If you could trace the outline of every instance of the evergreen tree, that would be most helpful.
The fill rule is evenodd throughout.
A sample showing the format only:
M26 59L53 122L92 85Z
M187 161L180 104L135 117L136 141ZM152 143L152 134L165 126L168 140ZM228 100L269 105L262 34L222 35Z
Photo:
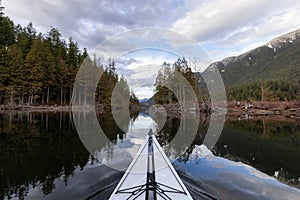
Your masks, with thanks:
M7 47L15 43L15 39L14 24L10 19L9 17L3 16L3 12L0 10L1 11L0 16L0 48ZM4 8L2 7L0 6L0 8Z
M22 52L19 47L15 44L8 48L8 53L10 61L9 64L9 69L10 79L9 86L7 90L10 94L9 93L9 98L10 104L17 102L18 104L22 104L23 103L22 98L22 94L24 90L22 79L19 77L22 77L22 69L24 65L24 60L22 56Z
M134 104L138 105L139 103L138 97L135 95L133 91L131 91L130 98L130 102Z
M156 102L160 104L169 103L170 103L171 98L170 94L171 94L170 90L164 85L166 85L171 81L172 77L172 71L171 67L169 63L164 62L161 68L158 72L158 76L157 76L155 84L156 90L159 93L156 95L155 102Z
M74 42L71 36L69 39L68 49L67 58L67 63L70 67L75 68L77 68L79 64L79 50L77 42Z
M63 44L60 37L61 37L61 34L58 29L51 27L51 29L47 34L46 39L47 37L47 41L51 50L51 52L55 59L55 62L58 63L59 61L63 56L61 51L63 48Z
M4 8L1 4L1 0L0 1L0 16L3 16L4 15L3 10Z
M42 98L42 102L47 94L47 98L49 101L49 92L54 82L55 71L54 70L54 58L47 44L40 39L36 39L33 44L31 49L26 58L26 62L25 67L26 68L25 75L26 80L27 79L28 89L27 93L28 95L28 103L33 104L31 103L36 103L36 99Z
M34 40L38 38L42 39L41 34L39 37L36 35L36 31L31 22L26 26L28 27L21 27L21 25L17 25L15 28L16 37L16 41L20 49L22 50L23 54L23 58L25 59L30 50Z

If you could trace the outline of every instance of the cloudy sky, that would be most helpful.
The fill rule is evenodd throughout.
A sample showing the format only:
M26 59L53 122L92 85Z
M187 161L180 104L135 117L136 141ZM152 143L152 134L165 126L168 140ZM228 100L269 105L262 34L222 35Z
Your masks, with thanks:
M83 1L75 0L2 0L2 4L6 7L4 11L16 24L27 25L31 20L38 31L45 32L49 30L51 26L58 28L66 39L71 36L79 43L81 48L87 47L90 52L102 42L108 39L113 41L114 36L135 29L145 27L153 27L171 30L191 39L201 47L213 62L229 56L238 55L251 49L266 43L271 39L284 33L300 28L300 1L292 0L279 1L267 0L241 0L237 1L219 0L152 0L148 2L139 0L87 0ZM130 49L125 48L128 52L121 52L119 71L127 75L128 80L140 98L152 96L153 84L158 67L164 60L171 62L175 55L160 54L151 52L128 53ZM156 39L166 36L166 32L162 31L162 35L157 35ZM181 39L176 36L173 41L180 43ZM196 55L187 56L192 62ZM131 45L128 41L125 45Z

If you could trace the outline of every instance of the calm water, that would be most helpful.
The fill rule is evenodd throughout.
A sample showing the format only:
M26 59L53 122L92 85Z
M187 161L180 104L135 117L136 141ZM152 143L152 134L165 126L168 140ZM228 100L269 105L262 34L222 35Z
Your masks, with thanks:
M157 137L160 143L165 146L165 150L194 198L199 200L203 191L209 192L220 199L300 199L300 127L298 121L252 120L227 120L220 138L212 151L202 144L205 137L209 119L203 119L197 127L198 131L191 142L185 135L176 135L183 145L168 145L182 126L186 133L193 126L195 118L191 117L184 121L179 118L167 117L164 124L158 123L145 114L133 114L129 120L125 118L117 125L110 114L98 115L99 124L111 142L103 140L98 143L97 150L92 157L81 141L74 126L71 113L20 113L0 114L0 199L107 199L124 173L115 169L126 169L137 151L150 128L157 132ZM78 117L88 118L88 115L78 113Z

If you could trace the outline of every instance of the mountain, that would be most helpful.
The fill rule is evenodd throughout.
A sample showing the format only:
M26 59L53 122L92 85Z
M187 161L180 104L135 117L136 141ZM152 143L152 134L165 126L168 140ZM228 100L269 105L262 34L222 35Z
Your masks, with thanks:
M140 103L144 103L148 101L148 98L142 98L144 99L140 99L139 102Z
M300 29L294 31L273 39L271 41L264 45L249 51L241 55L233 57L229 57L217 62L211 64L204 73L209 73L209 69L214 66L218 67L223 78L225 86L232 86L247 83L270 80L287 79L300 79Z
M149 99L145 98L141 100L140 101L141 104L145 106L149 107L155 104L154 101L154 99L157 95L157 93L155 94L150 98Z

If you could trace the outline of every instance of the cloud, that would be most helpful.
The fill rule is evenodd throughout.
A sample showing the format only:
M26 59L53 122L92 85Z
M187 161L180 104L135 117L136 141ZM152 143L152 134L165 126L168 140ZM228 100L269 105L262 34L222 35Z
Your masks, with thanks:
M259 43L266 42L272 38L281 34L295 29L300 27L300 20L299 16L300 2L290 0L286 1L276 2L269 0L258 1L258 0L251 1L243 0L229 4L226 0L203 1L199 3L187 0L186 3L189 9L184 17L174 22L172 26L173 29L182 33L190 36L201 43L211 43L217 46L215 48L223 48L227 53L223 53L222 55L230 56L230 54L233 50L233 48L239 48L238 52L253 43ZM222 56L215 55L214 60L218 59Z
M122 1L112 0L90 0L81 2L76 0L47 0L33 1L29 2L24 0L5 0L3 3L6 8L5 13L9 15L15 22L25 25L31 21L42 31L46 31L52 26L56 27L63 32L66 37L73 36L81 45L89 48L93 48L99 43L105 39L115 34L137 27L166 26L165 21L171 21L180 15L174 11L181 8L178 3L169 1L154 0L146 4L142 1L132 1L126 0ZM173 8L172 12L169 12L169 8Z
M271 1L254 1L242 0L228 5L228 1L224 0L216 0L212 1L204 1L199 4L193 4L193 7L191 6L185 17L175 22L171 27L182 33L189 35L194 38L199 42L204 41L223 38L233 35L245 30L245 27L257 26L263 20L271 14L272 15L277 11L282 9L279 2L278 4Z
M273 177L259 171L252 167L241 162L235 162L210 154L200 158L196 156L194 160L190 160L186 163L175 162L175 168L180 169L184 168L184 172L197 179L208 188L211 188L212 194L221 194L222 199L260 199L282 199L297 200L300 193L298 189L291 187L280 182ZM198 148L191 155L197 155ZM200 171L203 173L198 173Z
M299 14L300 6L300 2L292 0L275 2L270 0L257 1L243 0L229 4L227 0L206 0L202 1L188 0L165 1L161 0L155 0L147 3L138 0L134 1L124 0L125 1L107 0L90 0L82 2L75 0L43 0L30 2L23 0L4 0L5 12L17 23L25 25L31 20L40 32L49 30L51 25L57 28L63 32L64 37L72 36L82 47L86 47L91 50L102 41L118 33L140 27L158 27L171 28L183 34L190 36L200 43L207 43L216 44L215 53L217 48L223 48L222 55L230 56L230 52L239 52L244 48L252 43L266 42L272 38L281 34L295 29L300 26L300 19Z
M132 57L127 59L124 58L120 58L117 60L118 64L125 65L129 66L128 65L136 64L140 64L143 62L140 60L136 60L138 59Z
M116 60L118 73L123 75L132 89L139 98L150 98L153 94L155 80L157 76L158 71L161 66L165 61L171 63L175 62L175 57L165 54L157 52L153 52L153 50L147 51L143 50L138 52L134 52L125 55L121 57ZM160 54L159 56L156 54Z

